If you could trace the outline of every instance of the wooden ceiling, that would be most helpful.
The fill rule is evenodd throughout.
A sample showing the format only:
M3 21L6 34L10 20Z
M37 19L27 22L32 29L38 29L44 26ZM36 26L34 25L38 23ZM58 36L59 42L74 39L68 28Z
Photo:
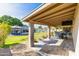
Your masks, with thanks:
M75 3L47 3L45 4L41 7L32 13L28 16L24 18L24 21L29 22L36 24L42 24L46 25L53 26L61 25L61 22L67 20L73 20L74 18L74 14L76 7L77 4Z

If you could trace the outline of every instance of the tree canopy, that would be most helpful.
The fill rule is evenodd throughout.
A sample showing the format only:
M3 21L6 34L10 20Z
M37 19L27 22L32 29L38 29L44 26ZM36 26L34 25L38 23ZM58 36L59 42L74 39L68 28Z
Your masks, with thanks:
M21 26L23 25L21 21L20 20L20 19L12 17L7 15L4 15L0 17L0 23L6 22L7 23L12 26L16 25Z

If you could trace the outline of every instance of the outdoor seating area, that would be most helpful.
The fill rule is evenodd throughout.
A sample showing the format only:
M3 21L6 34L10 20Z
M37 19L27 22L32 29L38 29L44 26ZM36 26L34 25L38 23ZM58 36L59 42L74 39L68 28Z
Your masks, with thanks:
M26 23L27 21L28 23L28 27L22 27L18 26L20 27L14 26L13 29L13 34L16 34L17 33L19 38L18 39L16 35L16 39L15 38L14 36L15 41L14 39L13 41L14 41L13 43L15 44L11 44L10 42L12 42L11 40L9 43L8 47L9 45L13 45L7 48L0 48L0 55L3 56L9 55L10 56L68 56L79 55L79 3L45 3L43 4L38 8L34 10L28 15L23 18L22 21ZM36 30L34 25L36 24L40 24L38 25L46 26L46 27L45 31L46 30L45 32L42 28L43 31L41 33L40 30L38 32L34 31ZM22 37L19 36L19 34L28 34ZM4 22L3 24L2 28L4 26ZM5 38L7 37L8 33L7 34ZM40 26L38 29L41 28ZM10 40L11 38L13 39L11 36ZM4 40L3 43L5 43ZM5 32L5 29L4 30ZM2 37L1 38L2 40Z

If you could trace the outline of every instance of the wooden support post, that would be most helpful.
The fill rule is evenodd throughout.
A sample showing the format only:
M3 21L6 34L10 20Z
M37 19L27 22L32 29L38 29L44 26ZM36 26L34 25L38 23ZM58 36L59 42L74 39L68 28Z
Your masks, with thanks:
M76 11L75 12L75 16L73 22L73 39L75 50L75 55L78 55L79 57L79 4L77 4Z
M52 27L48 26L48 37L50 40L51 36L51 28Z
M34 24L29 23L29 46L32 47L34 46Z

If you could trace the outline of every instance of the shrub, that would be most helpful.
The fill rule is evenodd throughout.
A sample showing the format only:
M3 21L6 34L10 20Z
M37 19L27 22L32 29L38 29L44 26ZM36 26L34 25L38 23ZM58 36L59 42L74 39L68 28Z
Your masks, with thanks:
M9 25L6 23L0 23L0 45L4 46L5 42L5 40L8 35L11 31L11 29L10 25Z

